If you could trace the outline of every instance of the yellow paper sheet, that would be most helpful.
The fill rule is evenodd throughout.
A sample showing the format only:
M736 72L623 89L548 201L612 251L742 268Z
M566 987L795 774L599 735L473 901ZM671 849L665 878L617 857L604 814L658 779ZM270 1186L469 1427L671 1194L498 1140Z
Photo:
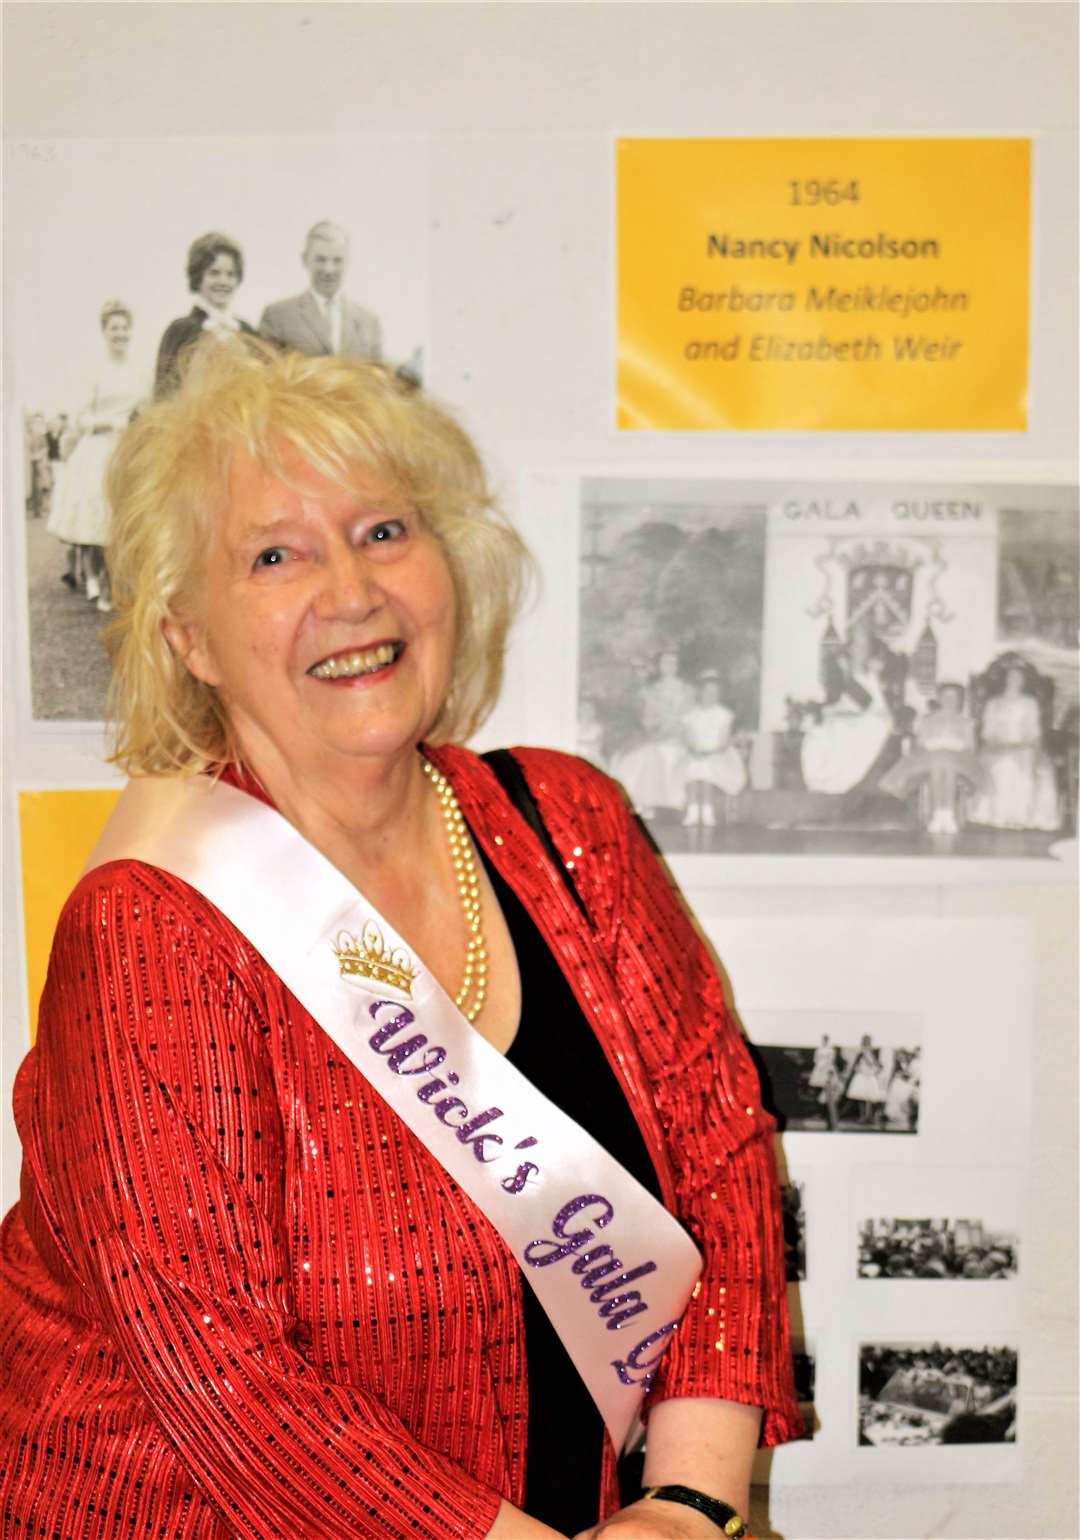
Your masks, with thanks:
M1027 418L1030 142L1023 139L624 139L617 141L617 427L626 430L1025 430Z
M37 1014L57 919L88 858L119 795L119 789L26 791L19 793L19 806L30 1040L36 1033Z

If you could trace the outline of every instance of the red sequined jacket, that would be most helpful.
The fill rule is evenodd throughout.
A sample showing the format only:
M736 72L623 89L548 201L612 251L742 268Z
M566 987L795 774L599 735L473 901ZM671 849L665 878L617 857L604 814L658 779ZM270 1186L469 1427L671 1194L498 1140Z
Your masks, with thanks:
M521 1273L500 1237L231 924L184 883L134 861L100 867L77 885L58 926L36 1044L17 1077L16 1112L24 1149L22 1196L0 1236L2 1535L291 1538L484 1537L503 1497L522 1502L528 1400L520 1312ZM451 779L475 837L538 922L612 1062L658 1166L667 1204L687 1222L708 1260L696 1294L664 1360L652 1397L719 1396L764 1406L766 1443L797 1436L770 1120L761 1111L755 1075L709 959L613 783L583 763L550 751L520 751L528 781L591 916L587 925L540 845L479 759L449 747L431 755ZM616 1507L608 1458L603 1508Z

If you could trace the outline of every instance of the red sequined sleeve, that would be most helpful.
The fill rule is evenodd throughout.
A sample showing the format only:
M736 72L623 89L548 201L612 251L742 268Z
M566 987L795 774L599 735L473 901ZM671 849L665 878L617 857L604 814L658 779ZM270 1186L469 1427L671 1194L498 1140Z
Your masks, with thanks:
M675 1177L678 1212L704 1253L705 1265L698 1290L663 1361L652 1397L716 1396L764 1407L763 1443L772 1444L800 1436L803 1428L794 1393L780 1210L773 1149L774 1123L762 1109L758 1079L743 1039L726 1006L716 968L639 827L631 820L627 826L627 867L616 960L621 985L655 1010L668 1029L644 1044Z
M675 1184L675 1209L704 1254L700 1284L663 1359L650 1399L717 1397L764 1407L762 1442L770 1445L802 1436L803 1426L795 1398L772 1119L762 1109L757 1076L743 1038L726 1005L718 973L677 892L614 782L589 767L546 752L524 751L537 761L530 777L536 785L541 765L551 785L573 768L575 813L555 799L543 811L559 845L584 836L585 856L575 864L579 886L606 939L618 990L651 1082Z
M135 881L127 865L103 868L81 884L61 919L44 1000L28 1157L52 1239L85 1298L85 1317L103 1332L184 1464L232 1534L258 1538L460 1540L485 1534L494 1520L500 1498L454 1463L416 1440L382 1404L355 1386L322 1378L297 1349L286 1256L280 1114L260 1031L266 1030L233 959L222 956L207 926L147 867Z

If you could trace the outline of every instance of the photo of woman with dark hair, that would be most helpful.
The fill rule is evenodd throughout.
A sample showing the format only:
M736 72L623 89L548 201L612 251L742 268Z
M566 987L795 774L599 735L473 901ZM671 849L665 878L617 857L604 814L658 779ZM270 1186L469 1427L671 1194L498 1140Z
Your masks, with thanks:
M159 347L155 377L154 397L166 395L176 388L179 378L181 354L190 347L206 332L226 336L239 331L254 336L255 329L232 312L233 295L244 277L244 259L240 245L221 232L209 232L194 240L188 251L186 269L189 290L196 298L189 314L171 322L164 333Z

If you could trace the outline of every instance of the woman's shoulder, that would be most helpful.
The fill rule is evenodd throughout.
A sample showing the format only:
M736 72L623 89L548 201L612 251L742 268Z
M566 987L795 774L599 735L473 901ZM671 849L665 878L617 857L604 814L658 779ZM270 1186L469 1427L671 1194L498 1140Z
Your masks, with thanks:
M191 311L184 315L176 318L168 324L162 336L162 347L173 345L197 334L203 327L204 315L196 306Z
M577 846L587 846L594 856L604 857L600 863L610 872L624 868L631 840L632 814L622 788L611 777L583 758L560 750L518 745L510 750L551 839L581 881L587 881ZM460 789L464 786L474 806L494 806L506 796L497 768L467 750L442 750L442 766Z
M113 949L120 938L151 957L162 949L181 945L208 961L218 955L232 968L241 969L256 960L257 954L239 931L203 894L179 877L141 860L123 858L102 863L82 875L65 902L57 923L53 951Z
M121 857L89 866L81 875L71 891L61 915L62 920L69 910L81 908L92 897L103 892L113 892L131 899L144 894L163 894L171 889L175 891L185 888L197 899L195 891L164 870L142 860L129 857Z
M533 795L540 802L563 799L594 801L597 805L625 807L624 794L616 781L586 759L568 752L539 746L515 745L508 750L520 768ZM491 766L485 763L484 755L460 748L442 750L453 769L477 778L492 774Z

